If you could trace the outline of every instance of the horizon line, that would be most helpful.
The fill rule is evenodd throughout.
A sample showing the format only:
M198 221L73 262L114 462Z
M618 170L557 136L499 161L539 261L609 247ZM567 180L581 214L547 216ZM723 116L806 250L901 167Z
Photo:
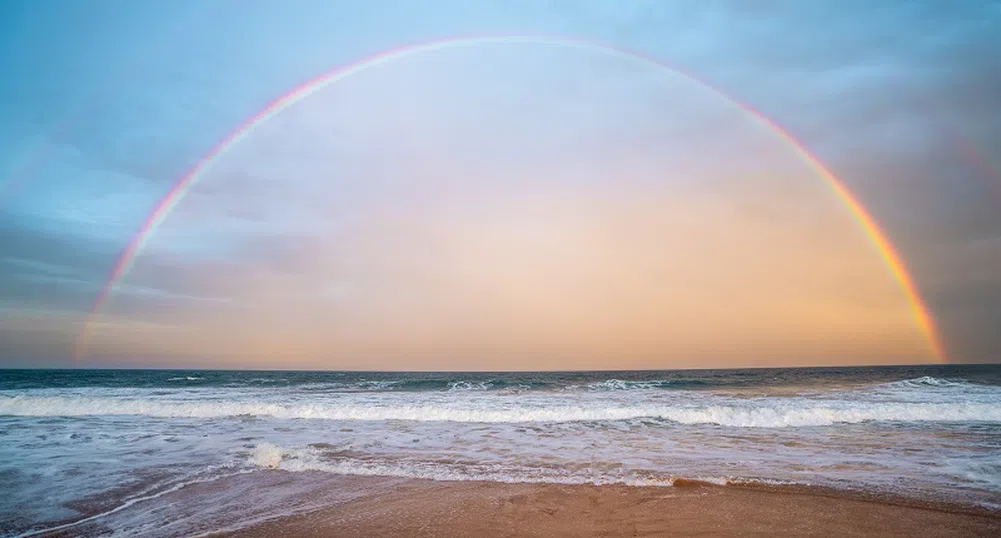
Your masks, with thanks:
M367 370L363 369L307 369L285 368L200 368L110 366L81 367L76 365L38 367L20 366L0 366L0 371L26 370L75 371L162 371L221 372L275 372L298 373L435 373L499 374L520 373L588 373L696 371L743 370L823 369L883 368L965 367L970 366L1001 366L1001 358L993 362L980 362L918 363L894 364L878 363L851 365L836 365L832 364L793 366L695 367L659 368L649 369L588 369L566 370L466 370L404 369L400 370L380 369Z

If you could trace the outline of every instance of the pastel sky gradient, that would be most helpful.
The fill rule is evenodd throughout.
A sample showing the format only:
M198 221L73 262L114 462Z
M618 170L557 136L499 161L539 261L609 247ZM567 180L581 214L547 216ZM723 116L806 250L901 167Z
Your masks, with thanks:
M214 163L152 236L93 323L84 357L70 361L82 325L120 254L164 195L208 150L277 97L326 72L401 45L462 35L551 34L608 43L655 57L706 80L780 124L830 167L878 221L908 267L954 362L1001 361L1001 82L1001 3L726 1L692 2L516 1L450 2L74 2L6 1L0 12L0 287L0 366L88 366L400 369L594 369L900 363L935 360L901 287L847 208L793 148L734 104L673 72L610 51L548 43L486 43L452 46L382 63L317 91L250 132Z

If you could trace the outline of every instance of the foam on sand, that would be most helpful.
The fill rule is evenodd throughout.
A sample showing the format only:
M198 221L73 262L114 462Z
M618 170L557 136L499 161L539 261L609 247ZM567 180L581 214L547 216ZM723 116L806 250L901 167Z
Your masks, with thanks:
M682 477L645 475L638 473L602 473L582 471L569 471L565 469L504 465L447 463L427 461L398 461L371 459L326 458L322 452L312 447L296 448L286 448L269 443L262 443L255 446L248 458L248 462L256 467L293 472L317 471L340 475L392 477L441 481L477 481L507 483L583 485L617 485L667 487L717 486L757 484L782 485L786 483L770 480L758 480L730 477Z

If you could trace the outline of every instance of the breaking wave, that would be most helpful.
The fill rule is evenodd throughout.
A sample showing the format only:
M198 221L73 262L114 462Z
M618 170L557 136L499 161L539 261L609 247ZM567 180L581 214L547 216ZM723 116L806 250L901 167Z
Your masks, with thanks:
M269 443L263 443L255 446L248 458L249 464L261 468L297 472L316 471L349 476L373 476L444 481L484 481L488 482L578 485L589 484L593 485L668 486L687 487L705 485L789 485L789 482L728 477L687 477L659 476L646 473L601 473L549 468L491 464L470 464L423 461L403 461L339 458L325 459L321 451L311 447L301 448L285 448Z
M888 386L892 386L921 389L929 387L942 388L964 388L975 387L982 388L987 386L962 381L945 379L927 376L916 378L903 380L887 384Z
M396 403L356 401L347 403L309 403L305 402L275 403L256 401L182 401L145 398L128 399L109 397L16 395L0 397L0 415L19 416L87 416L120 415L191 418L258 417L352 421L397 421L487 423L532 423L619 421L637 419L655 420L685 424L715 424L720 426L769 428L822 426L841 423L884 422L1001 422L1001 402L987 403L858 402L797 399L766 399L705 405L664 404L624 405L608 402L597 402L587 406L573 406L551 402L527 404L508 399L502 402L473 402L469 401Z
M908 379L871 386L870 390L886 393L917 396L924 394L933 395L949 395L960 398L976 395L981 396L995 396L1001 398L1001 386L968 382L964 380L939 378L927 376L916 378Z
M348 382L317 383L298 386L299 389L314 392L425 392L484 391L517 391L546 389L550 386L545 383L519 383L497 380L460 380L438 379L422 379L420 380L364 380Z
M634 390L644 390L668 388L680 388L681 383L667 380L627 381L616 379L611 379L603 381L592 383L585 385L572 385L567 387L568 390L576 390L583 389L591 391L611 391ZM693 382L684 382L686 388L692 386Z

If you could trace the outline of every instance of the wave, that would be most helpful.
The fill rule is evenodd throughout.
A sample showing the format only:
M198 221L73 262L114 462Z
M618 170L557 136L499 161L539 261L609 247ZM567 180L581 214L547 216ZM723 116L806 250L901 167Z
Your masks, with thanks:
M923 376L918 378L903 380L885 384L884 386L891 386L911 388L924 388L928 387L945 388L963 388L973 386L980 386L965 381L953 380L928 376Z
M923 377L912 379L904 380L899 383L909 386L944 386L951 387L968 385L970 383L952 381L947 379L937 378L929 376L921 376Z
M168 378L167 381L196 381L203 380L203 377L195 376L183 376L177 377Z
M615 485L675 487L743 485L791 485L792 483L777 480L698 476L692 477L661 476L637 473L601 473L573 471L557 468L546 468L491 464L468 464L421 461L402 461L340 458L324 459L323 453L311 447L301 448L285 448L269 443L255 445L248 458L248 462L255 467L293 472L317 471L340 475L392 477L441 481L479 481L509 483L556 484L571 485Z
M1001 422L1001 403L917 403L822 401L801 399L745 401L738 404L694 405L617 405L605 403L600 406L534 405L492 406L485 402L419 403L408 405L388 405L381 403L334 404L330 403L271 403L255 401L234 402L210 401L199 402L170 400L72 396L19 396L0 396L0 415L23 416L88 416L121 415L188 418L269 417L284 419L318 419L348 421L402 421L480 423L543 423L619 421L637 419L658 420L683 424L715 424L720 426L769 428L823 426L841 423L882 422Z
M298 389L310 392L444 392L467 391L501 391L505 392L546 391L574 392L579 391L612 391L697 388L707 386L707 383L696 380L659 380L629 381L617 379L610 379L584 384L562 385L558 383L539 381L524 381L493 379L482 380L437 378L431 379L365 380L342 382L311 383L299 385Z
M674 381L666 380L627 381L616 379L611 379L593 383L582 385L569 385L565 390L578 390L582 389L592 391L612 391L635 390L644 390L668 388L680 388L682 385L688 387L699 383L690 381L680 384Z
M323 383L304 385L299 388L309 391L341 391L354 392L377 391L417 392L448 391L503 391L512 392L557 390L565 392L584 391L613 391L687 388L705 386L704 382L691 380L685 381L658 380L630 381L611 379L585 384L573 384L560 387L558 384L537 381L527 382L507 381L495 379L479 380L419 379L421 380L399 380L361 381L337 383Z
M125 500L120 504L110 509L73 521L57 525L31 530L17 535L13 538L25 538L47 534L68 529L106 517L129 508L135 504L156 499L165 495L170 494L192 485L207 483L242 474L248 474L248 470L243 469L223 474L215 474L207 476L198 476L205 471L186 476L167 484L145 490L138 495ZM214 467L210 467L206 470L211 472Z
M311 383L300 385L295 388L309 392L346 391L380 391L393 390L394 387L402 383L402 381L382 380L378 381L359 381L347 383L337 382L315 383Z
M537 390L549 388L549 383L523 383L498 380L460 380L438 379L424 379L422 380L362 380L351 382L312 383L298 386L298 389L310 392L442 392L471 391L514 391Z
M988 384L975 383L960 379L949 379L925 376L917 378L908 379L876 385L869 388L880 390L900 390L909 392L928 391L955 393L959 391L983 393L995 393L1001 396L1001 386Z
M448 391L482 391L494 389L498 382L490 381L473 382L471 381L456 381L448 383ZM501 383L501 386L496 388L512 388L506 383ZM531 387L528 385L523 385L519 388L526 387L524 388Z
M942 464L952 475L957 477L956 484L967 483L984 486L996 491L1001 490L1001 453L992 453L989 452L962 459L945 459Z

